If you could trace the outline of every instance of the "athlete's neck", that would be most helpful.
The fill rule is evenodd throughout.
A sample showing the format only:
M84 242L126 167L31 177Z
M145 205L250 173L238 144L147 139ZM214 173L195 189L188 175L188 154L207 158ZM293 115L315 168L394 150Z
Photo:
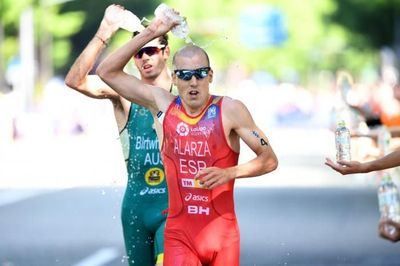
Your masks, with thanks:
M195 117L201 114L207 107L210 104L212 96L209 94L207 98L201 106L197 107L191 107L183 102L182 100L182 103L183 107L186 114L192 117Z
M170 72L166 67L157 77L153 78L147 78L141 77L141 79L144 83L155 86L160 87L168 91L171 91L172 85L172 80Z

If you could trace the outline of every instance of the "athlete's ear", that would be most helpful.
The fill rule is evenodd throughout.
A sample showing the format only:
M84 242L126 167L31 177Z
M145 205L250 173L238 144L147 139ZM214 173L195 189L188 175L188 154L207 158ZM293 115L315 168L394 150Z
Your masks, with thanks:
M208 74L209 83L212 83L213 79L213 71L211 68Z
M166 46L164 49L164 50L163 54L165 59L168 60L168 59L170 55L170 50L169 46Z
M173 71L172 73L172 82L174 86L177 86L177 76Z

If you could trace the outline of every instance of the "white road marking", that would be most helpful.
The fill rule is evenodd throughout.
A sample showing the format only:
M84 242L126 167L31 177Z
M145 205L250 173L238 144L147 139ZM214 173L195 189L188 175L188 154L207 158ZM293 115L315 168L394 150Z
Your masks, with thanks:
M107 248L103 248L97 251L88 257L82 260L73 266L99 266L104 265L110 262L115 259L119 256L119 253L117 248L109 247Z

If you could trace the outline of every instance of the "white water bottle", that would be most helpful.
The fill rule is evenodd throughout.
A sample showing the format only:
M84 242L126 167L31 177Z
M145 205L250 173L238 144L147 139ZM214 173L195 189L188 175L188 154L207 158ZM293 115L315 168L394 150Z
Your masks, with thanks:
M340 120L337 124L337 127L335 131L336 154L336 160L339 161L351 161L351 153L350 146L351 138L349 129L346 126L344 121Z
M378 197L379 207L381 218L385 218L396 222L400 222L400 197L398 189L396 185L392 180L389 174L385 173L381 181L380 185L378 189ZM385 229L390 235L396 232L396 228L388 224Z
M118 24L118 27L126 30L131 32L140 31L144 28L141 22L137 16L130 11L122 8L115 5L110 5L105 11L105 15L106 19L110 21L113 24Z
M120 28L124 29L130 32L141 31L145 28L144 27L141 23L140 19L134 14L130 11L125 9L122 14L122 18L120 26Z
M164 18L170 19L174 22L178 22L179 24L172 28L171 31L173 34L175 36L182 39L188 39L189 29L186 19L186 18L176 14L169 6L164 3L162 3L156 8L154 12L155 16L161 19L161 20L166 19Z

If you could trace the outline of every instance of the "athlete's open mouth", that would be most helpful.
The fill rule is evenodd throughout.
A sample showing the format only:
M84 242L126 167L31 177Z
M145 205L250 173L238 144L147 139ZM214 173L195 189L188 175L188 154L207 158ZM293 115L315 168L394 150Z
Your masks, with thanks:
M144 69L148 69L152 67L152 65L146 64L145 66L144 64L142 68Z
M191 95L195 95L193 96L198 95L199 92L197 91L190 91L189 94Z

